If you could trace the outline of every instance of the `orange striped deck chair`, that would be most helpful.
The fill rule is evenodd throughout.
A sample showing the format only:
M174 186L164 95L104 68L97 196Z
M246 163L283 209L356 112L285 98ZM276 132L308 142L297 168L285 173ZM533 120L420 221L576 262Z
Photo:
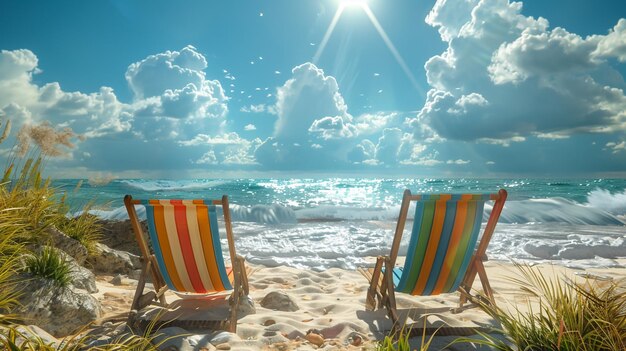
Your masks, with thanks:
M232 291L229 301L229 319L221 321L186 321L189 327L200 328L224 327L231 332L236 331L237 319L237 312L240 302L249 294L248 281L244 258L236 255L228 204L228 198L225 194L221 200L136 200L126 194L124 201L142 255L143 265L142 272L131 307L129 322L136 316L138 311L151 304L168 307L164 294L168 289L178 293L199 297L209 294L227 293ZM226 267L219 236L217 206L222 206L225 228L232 267ZM144 235L134 205L143 205L146 211L148 234ZM152 278L154 289L144 293L148 275ZM167 325L182 325L177 321L168 321Z
M374 268L358 270L371 282L366 299L366 310L385 307L395 329L399 327L395 296L396 292L423 296L460 291L460 309L466 301L475 302L481 298L470 293L475 277L479 276L486 298L480 301L496 305L493 294L482 262L486 259L486 250L506 200L507 192L502 188L497 194L460 194L412 195L409 190L405 190L390 255L378 257ZM416 201L414 219L405 261L403 266L396 266L396 261L411 201ZM478 242L485 202L490 200L495 201L485 229Z

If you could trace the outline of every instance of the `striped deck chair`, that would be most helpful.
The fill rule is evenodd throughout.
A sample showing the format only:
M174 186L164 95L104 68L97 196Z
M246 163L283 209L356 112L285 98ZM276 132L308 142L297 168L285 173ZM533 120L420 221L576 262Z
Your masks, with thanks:
M136 200L126 194L124 201L142 256L143 264L142 273L133 300L129 317L129 325L140 325L140 321L134 321L138 311L151 304L167 307L167 303L164 293L169 289L175 292L198 297L232 291L229 301L230 319L221 321L168 321L167 325L177 325L195 328L224 328L232 332L236 331L238 305L249 294L248 277L243 257L236 255L227 197L225 194L221 200ZM216 205L222 207L232 267L226 267L220 242ZM143 205L146 209L148 232L147 241L142 229L134 205ZM148 276L152 278L154 289L144 294L145 283Z
M496 304L483 264L486 259L486 250L506 200L507 192L503 188L496 194L470 194L452 195L448 194L428 195L412 195L409 190L405 190L390 255L378 257L374 268L358 270L371 282L367 292L366 303L366 310L385 307L392 322L394 330L399 328L395 297L395 292L425 296L458 291L461 293L459 311L467 301L474 302L482 298L469 294L477 273L487 299L483 302ZM415 215L405 262L403 267L395 266L411 200L416 202ZM489 200L495 201L491 214L479 243L478 239L482 220L484 203Z

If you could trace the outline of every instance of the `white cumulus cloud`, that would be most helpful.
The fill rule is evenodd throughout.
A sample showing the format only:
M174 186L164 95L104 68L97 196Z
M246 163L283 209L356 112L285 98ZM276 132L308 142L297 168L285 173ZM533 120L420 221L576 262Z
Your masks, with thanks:
M563 28L550 29L547 19L530 17L522 14L522 3L505 0L438 0L425 21L437 28L448 47L446 51L429 59L425 65L428 83L433 87L428 93L424 106L412 124L416 127L426 125L442 138L497 143L507 146L512 142L522 142L533 136L552 140L582 133L626 133L626 100L624 79L612 65L612 58L624 61L626 50L626 21L621 19L609 34L582 37ZM416 136L424 131L415 129Z
M259 163L271 168L325 168L331 166L345 166L349 164L347 153L360 141L356 140L358 132L353 123L353 117L348 113L346 104L340 92L336 79L325 74L323 70L309 62L292 68L292 76L281 86L277 88L275 109L277 116L273 136L264 141L258 148L255 155Z
M88 94L80 92L69 92L63 91L59 83L55 82L45 84L41 86L33 81L33 77L40 72L38 68L38 59L32 51L24 49L9 51L3 49L0 53L0 114L12 119L16 130L22 123L39 123L43 121L50 121L54 126L70 127L77 133L90 137L95 137L129 130L132 116L132 107L119 101L111 88L103 87L97 92Z

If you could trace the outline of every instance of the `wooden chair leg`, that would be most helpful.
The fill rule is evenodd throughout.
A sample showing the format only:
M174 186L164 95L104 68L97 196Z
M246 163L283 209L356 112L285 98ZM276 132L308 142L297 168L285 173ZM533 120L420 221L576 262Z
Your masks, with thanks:
M146 306L140 306L140 301L143 295L143 291L145 287L146 280L146 276L149 272L152 263L148 260L143 260L142 268L138 283L135 292L131 306L131 311L136 311Z
M245 296L249 295L249 287L248 278L245 265L245 259L241 256L237 255L237 260L238 258L241 272L241 279L243 291Z
M477 273L475 266L475 263L478 261L475 253L471 257L468 268L464 277L460 285L459 290L461 293L460 297L459 310L462 310L465 303L471 299L471 289Z
M386 307L388 311L388 314L393 324L393 328L394 332L399 332L399 319L397 311L393 279L393 267L389 258L390 257L385 257L385 270L384 275L386 295Z
M482 261L477 260L475 264L476 264L476 269L483 288L483 290L488 299L490 303L494 306L496 305L495 298L493 294L493 290L491 287Z
M155 280L153 283L156 292L160 303L163 305L167 305L167 301L164 294L159 292L164 288L168 288L162 276L157 264L156 258L153 254L150 257L151 266L150 270L152 271L153 280Z
M480 299L480 297L471 295L471 291L476 275L478 275L480 281L484 292L487 297L487 302L495 306L496 305L495 298L493 294L493 290L490 285L482 260L484 258L478 258L475 254L471 259L466 275L459 289L461 293L460 299L459 310L462 310L465 303L469 301L475 303L477 303L476 299Z
M378 296L379 287L380 283L380 276L384 262L384 258L382 256L378 256L376 264L372 276L366 298L366 303L365 308L369 311L376 309L376 299Z
M236 332L237 324L237 318L239 306L244 295L247 295L247 279L244 264L243 265L244 260L241 256L237 256L233 261L234 284L233 288L234 288L233 292L230 297L229 301L230 307L230 312L229 325L228 330L233 333Z
M240 302L239 289L235 289L231 295L230 299L230 311L228 331L234 333L236 332L237 322L237 312L239 305Z

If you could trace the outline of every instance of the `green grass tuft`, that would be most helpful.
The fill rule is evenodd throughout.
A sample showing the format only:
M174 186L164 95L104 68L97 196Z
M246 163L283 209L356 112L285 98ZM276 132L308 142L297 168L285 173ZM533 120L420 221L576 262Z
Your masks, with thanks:
M55 221L55 227L68 236L80 242L88 250L89 254L95 253L96 244L98 243L102 235L102 225L97 217L89 213L90 206L86 205L80 215L72 218L69 218L64 215L60 214Z
M390 334L385 336L383 340L378 342L376 349L378 351L410 351L414 350L423 351L427 351L430 347L436 332L430 336L427 341L425 332L426 330L427 321L426 319L427 315L423 315L424 326L419 349L412 349L409 340L411 336L411 329L407 329L406 325L401 328L397 335L393 332Z
M71 280L72 267L57 250L49 246L45 246L39 255L31 255L26 258L26 271L31 275L53 281L57 286L64 287L68 286Z

